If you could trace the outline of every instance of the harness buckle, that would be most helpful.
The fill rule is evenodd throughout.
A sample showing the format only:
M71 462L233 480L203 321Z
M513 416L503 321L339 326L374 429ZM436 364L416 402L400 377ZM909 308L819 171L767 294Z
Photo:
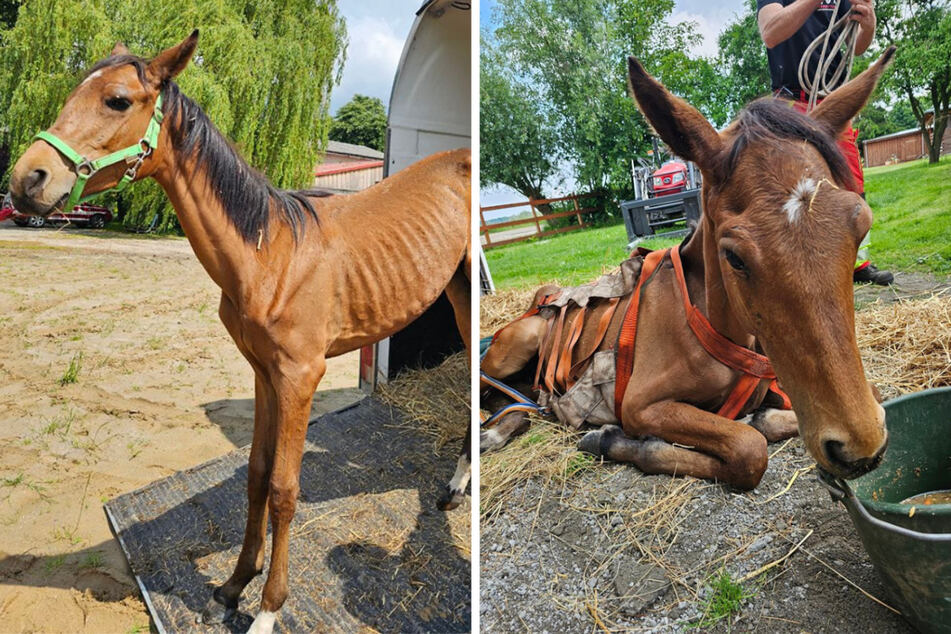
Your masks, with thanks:
M91 161L87 159L82 162L76 165L76 169L77 175L89 177L96 171L93 166Z

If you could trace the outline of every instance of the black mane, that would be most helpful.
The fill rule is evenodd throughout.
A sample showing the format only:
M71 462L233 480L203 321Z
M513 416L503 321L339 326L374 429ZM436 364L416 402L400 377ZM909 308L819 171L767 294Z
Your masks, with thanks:
M232 145L217 129L198 105L182 93L176 83L170 81L162 88L164 119L173 147L182 158L195 157L198 164L204 168L213 191L221 203L228 218L247 243L256 243L262 233L266 234L269 220L273 211L290 227L296 240L303 235L308 216L317 222L319 217L308 198L331 196L328 192L313 190L282 190L273 186L265 176L247 164ZM133 65L141 81L146 84L146 61L138 56L120 55L102 60L91 69L90 73L102 68L127 64Z
M741 152L752 142L784 140L803 140L815 147L828 165L834 180L840 185L848 187L853 183L853 177L844 157L838 147L834 133L822 123L795 110L787 101L766 97L754 101L741 111L735 123L736 136L727 155L724 173L729 175L736 168Z

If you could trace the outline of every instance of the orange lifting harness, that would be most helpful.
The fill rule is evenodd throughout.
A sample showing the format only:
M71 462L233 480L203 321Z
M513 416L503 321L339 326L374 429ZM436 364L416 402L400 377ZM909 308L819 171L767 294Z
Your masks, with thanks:
M784 409L792 409L788 397L778 386L775 373L767 357L733 342L716 331L701 311L691 304L678 247L648 252L641 250L638 254L645 255L637 284L629 300L619 334L616 350L615 414L620 421L623 397L630 380L633 368L639 306L642 289L666 258L670 257L683 300L689 326L705 350L719 362L742 373L731 392L716 414L734 420L763 380L770 380L770 390L782 399ZM538 391L543 387L552 395L566 392L577 380L601 345L621 299L616 297L608 299L609 307L601 316L593 345L571 365L574 349L580 337L588 307L581 307L568 326L568 333L565 345L561 346L569 303L565 303L554 318L549 318L547 334L541 347L533 385ZM539 314L540 310L558 298L559 293L544 296L541 302L514 321ZM504 328L498 331L493 338L493 343Z
M775 373L767 357L733 342L716 331L701 311L691 304L678 247L651 252L646 256L637 285L624 318L618 340L615 397L615 413L620 421L623 399L633 368L639 302L643 285L653 274L666 257L670 257L683 300L689 326L705 350L721 363L742 373L729 395L718 411L718 415L735 420L762 380L770 380L770 390L782 398L784 409L790 409L791 405L788 398L777 385Z

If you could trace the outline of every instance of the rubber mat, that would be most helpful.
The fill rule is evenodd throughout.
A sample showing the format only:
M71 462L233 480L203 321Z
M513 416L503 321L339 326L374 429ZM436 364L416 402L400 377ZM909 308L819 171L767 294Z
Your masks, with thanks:
M370 396L352 407L316 418L309 427L301 474L301 493L291 531L289 597L281 611L275 631L294 632L366 631L397 632L469 632L471 618L468 503L446 514L435 509L436 501L455 466L457 446L445 447L435 454L432 439L404 423L398 411ZM104 508L160 632L246 632L258 608L265 575L257 576L245 590L237 616L220 626L198 626L196 621L214 586L229 578L240 550L246 514L247 447L201 465L196 466L109 501Z

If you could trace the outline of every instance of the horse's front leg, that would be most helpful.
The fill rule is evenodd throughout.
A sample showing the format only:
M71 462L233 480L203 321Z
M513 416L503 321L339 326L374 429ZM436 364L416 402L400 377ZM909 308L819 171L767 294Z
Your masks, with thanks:
M247 487L248 505L246 526L242 548L233 575L220 587L215 590L202 615L202 623L219 623L231 617L237 608L241 594L246 586L263 568L267 518L267 506L268 484L273 463L275 410L274 396L267 381L256 372L255 381L255 416L253 437L248 467L248 483Z
M268 634L272 631L277 614L288 596L288 566L289 528L295 512L299 489L300 471L311 403L316 388L326 369L325 360L321 357L309 364L301 364L284 361L281 366L271 372L271 381L275 397L276 408L273 465L268 483L268 510L273 534L270 564L262 595L261 607L249 630L249 634Z
M685 403L670 401L662 401L641 408L625 400L622 409L622 420L624 429L611 425L586 434L578 444L581 450L615 460L635 463L644 473L682 475L725 482L742 489L755 489L766 469L768 457L766 439L763 434L748 425L725 418Z

